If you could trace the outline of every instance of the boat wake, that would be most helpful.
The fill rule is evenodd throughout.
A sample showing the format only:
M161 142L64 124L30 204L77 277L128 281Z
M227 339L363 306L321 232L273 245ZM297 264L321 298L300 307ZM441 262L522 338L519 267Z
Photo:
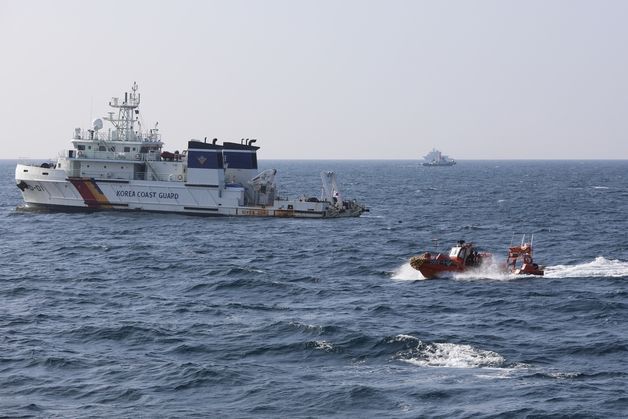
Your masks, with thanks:
M553 279L590 277L599 278L609 278L628 277L628 262L614 259L606 259L605 257L599 256L592 261L587 263L572 265L564 265L546 266L544 277ZM461 280L467 280L484 279L508 281L532 277L527 275L518 275L505 272L499 263L486 264L480 268L464 272L455 273L445 277ZM413 281L426 279L420 272L411 267L410 263L404 263L395 270L392 275L392 279L399 280Z
M484 279L505 281L522 278L522 275L518 275L505 271L505 265L497 262L493 260L492 262L486 263L479 267L463 272L456 273L452 276L454 279L465 280Z
M546 267L545 273L545 277L552 278L597 277L628 277L628 262L617 260L611 260L600 256L591 262L574 265L559 265Z
M404 280L409 281L424 280L426 279L421 273L413 268L408 261L395 270L392 275L392 279L397 280Z

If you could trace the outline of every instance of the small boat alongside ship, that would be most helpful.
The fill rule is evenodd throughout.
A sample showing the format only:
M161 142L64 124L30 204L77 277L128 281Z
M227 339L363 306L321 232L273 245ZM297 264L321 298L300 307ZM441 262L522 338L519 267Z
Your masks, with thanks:
M446 166L452 166L456 164L455 160L450 158L446 155L443 155L438 149L434 149L423 157L425 161L424 160L423 166L431 167Z
M410 265L421 273L426 279L438 278L453 274L478 270L484 266L492 264L494 259L491 253L479 251L474 244L460 240L450 249L449 254L428 252L413 256L410 260ZM529 243L525 241L526 237L524 234L520 245L513 246L512 242L509 247L505 265L501 266L502 272L518 275L529 275L544 276L544 267L533 262L532 236Z
M358 217L368 209L356 201L343 198L338 187L335 172L321 172L322 192L320 197L302 196L295 199L280 197L275 179L276 169L258 171L256 139L243 139L239 142L226 142L189 140L186 150L170 152L164 150L157 124L151 129L144 131L139 116L140 95L135 82L131 92L125 93L123 101L115 97L108 103L113 109L107 117L95 119L90 130L75 129L71 149L61 152L56 161L38 165L18 164L15 173L16 184L21 191L27 208L39 208L67 210L97 210L148 211L213 216L241 216L319 218ZM103 131L103 119L113 126Z

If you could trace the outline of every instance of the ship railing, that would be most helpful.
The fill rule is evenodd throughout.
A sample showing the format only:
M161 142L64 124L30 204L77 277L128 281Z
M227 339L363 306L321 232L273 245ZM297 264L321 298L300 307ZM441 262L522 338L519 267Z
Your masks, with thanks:
M110 133L91 130L86 130L77 128L74 133L73 138L75 140L92 140L96 141L107 140Z
M127 152L107 151L85 150L74 150L74 158L79 159L96 159L120 161L128 161L132 162L143 161L160 161L159 153L149 153ZM60 153L59 152L59 157L68 157L68 151L66 150Z
M76 140L109 141L117 141L121 139L116 130L98 131L91 130L77 129L74 134L73 139ZM130 132L131 138L128 138L129 141L144 142L150 142L154 143L161 142L161 134L152 130L146 131Z
M43 159L39 159L27 157L19 157L17 160L17 164L28 166L42 167L41 166L42 163L47 163L51 165L56 165L56 163L53 158Z
M77 150L75 153L75 158L80 159L91 159L114 160L142 160L142 155L138 153L130 153L111 151Z

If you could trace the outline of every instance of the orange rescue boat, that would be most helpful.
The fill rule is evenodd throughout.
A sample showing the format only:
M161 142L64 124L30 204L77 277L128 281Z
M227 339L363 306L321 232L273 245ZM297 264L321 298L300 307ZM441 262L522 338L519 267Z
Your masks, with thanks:
M524 234L521 244L517 246L510 245L506 262L506 269L510 272L516 274L534 275L543 276L544 274L544 267L534 263L533 259L532 236L530 242L525 242L525 236Z
M470 269L477 268L488 261L492 259L492 254L484 252L478 252L473 243L467 243L463 240L459 240L456 245L452 247L448 255L441 253L436 254L435 256L428 252L415 256L410 259L410 264L414 269L419 270L425 278L430 279L444 276L450 273L464 272Z

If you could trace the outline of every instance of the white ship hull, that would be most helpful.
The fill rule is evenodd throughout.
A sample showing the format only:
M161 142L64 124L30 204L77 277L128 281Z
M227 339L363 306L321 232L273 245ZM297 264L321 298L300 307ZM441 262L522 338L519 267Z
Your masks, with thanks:
M304 199L289 200L275 199L273 205L258 206L244 205L244 188L240 187L213 188L204 186L188 185L180 181L161 181L98 179L86 177L68 177L64 170L17 164L16 170L16 183L22 191L23 198L28 208L45 208L55 210L76 210L93 211L100 210L147 211L210 216L247 216L270 217L325 218L359 216L364 209L360 206L347 205L343 208L339 208L330 202L310 202Z

